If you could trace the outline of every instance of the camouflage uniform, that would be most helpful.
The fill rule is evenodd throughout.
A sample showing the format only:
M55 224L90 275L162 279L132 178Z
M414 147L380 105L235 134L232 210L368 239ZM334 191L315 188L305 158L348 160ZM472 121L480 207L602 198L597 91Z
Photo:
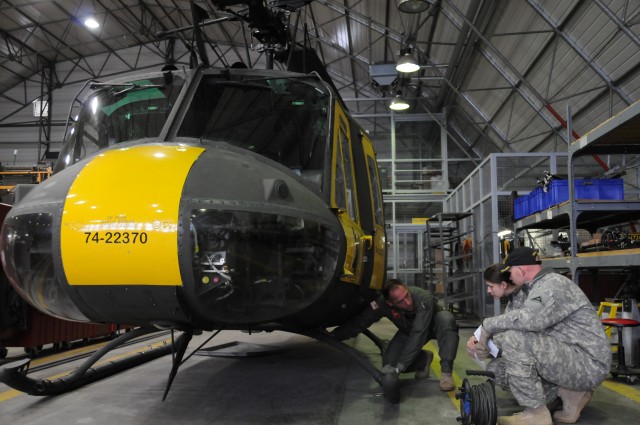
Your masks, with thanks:
M506 365L504 357L500 357L491 360L487 365L487 370L492 372L495 374L495 378L494 382L505 390L509 390L509 387L506 374ZM522 308L526 299L528 292L528 287L524 285L521 287L517 288L516 292L509 295L507 304L504 313L505 313Z
M430 292L416 287L407 287L414 304L414 309L410 312L390 306L386 302L382 297L372 303L358 316L337 328L332 332L333 336L341 340L354 337L361 332L383 317L388 318L399 329L383 354L383 364L389 364L397 367L404 372L414 371L424 366L425 357L422 348L427 342L435 337L438 342L441 361L441 369L443 373L451 373L456 355L459 339L458 328L452 313L443 310L438 306L437 301Z
M507 362L504 357L500 357L492 360L488 365L486 369L494 373L495 375L494 383L499 386L504 390L511 390L506 370L507 366ZM545 397L545 404L549 404L558 398L558 392L559 386L542 378L541 379L541 383Z
M608 374L611 363L610 346L603 328L593 306L579 287L568 279L550 270L542 270L532 281L525 284L518 302L502 315L485 319L482 326L493 335L494 342L501 349L502 357L492 361L489 367L497 375L496 383L503 386L507 385L520 405L533 408L538 407L555 398L559 386L576 391L588 391L598 386Z

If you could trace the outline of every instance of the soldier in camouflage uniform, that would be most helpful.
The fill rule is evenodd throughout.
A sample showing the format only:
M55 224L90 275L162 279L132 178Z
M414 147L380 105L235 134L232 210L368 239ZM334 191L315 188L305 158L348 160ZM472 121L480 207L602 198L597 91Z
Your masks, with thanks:
M525 291L520 290L522 287L513 284L510 279L510 274L508 270L503 271L505 266L501 262L490 266L484 271L483 276L484 282L487 287L487 293L494 298L499 300L505 297L508 301L505 310L505 312L520 308L524 303L526 296ZM477 356L476 350L478 341L475 335L472 335L467 342L467 352L472 358ZM492 369L493 362L488 365L488 369L494 372L498 377L498 371ZM503 387L507 386L507 382L499 382L495 382ZM489 353L482 353L482 356L486 355Z
M430 340L435 338L438 342L442 374L440 385L441 391L451 391L456 388L452 377L453 363L456 357L459 338L457 324L452 313L441 309L433 295L428 291L415 287L408 287L396 279L390 279L383 288L382 295L377 301L373 301L360 315L330 332L333 337L342 340L354 337L385 316L397 327L398 331L390 342L383 354L383 373L396 379L401 372L416 372L416 378L428 378L430 365L434 354L421 348Z
M590 301L577 285L561 275L542 269L535 250L522 246L508 256L505 262L505 270L509 270L511 281L515 284L521 286L526 298L520 308L514 308L499 316L484 319L481 337L476 349L486 353L486 343L491 336L501 351L502 357L493 361L489 369L497 373L496 383L503 385L507 384L517 401L525 410L512 416L498 418L498 424L552 425L551 415L545 403L555 397L556 390L563 402L563 410L554 413L554 420L563 423L575 423L584 407L590 399L594 389L604 380L610 369L611 353L604 329Z
M524 304L529 288L525 285L520 286L513 284L510 279L510 271L504 269L505 265L501 263L490 265L484 272L483 277L486 285L488 294L497 299L505 298L508 300L504 313L521 308ZM493 372L495 376L494 382L505 390L509 390L509 386L506 373L506 360L502 357L494 358L489 356L489 350L482 351L477 348L478 341L475 335L472 335L467 342L467 352L473 358L480 358L484 360L490 357L491 361L486 366L487 370ZM550 383L542 379L542 383L544 390L547 406L551 412L562 408L562 402L557 396L558 386Z

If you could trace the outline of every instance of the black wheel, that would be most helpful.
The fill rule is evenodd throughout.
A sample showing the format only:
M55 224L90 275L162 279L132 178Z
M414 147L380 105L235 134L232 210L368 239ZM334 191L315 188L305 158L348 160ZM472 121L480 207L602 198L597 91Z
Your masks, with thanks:
M456 394L456 398L460 400L460 413L459 422L463 425L468 425L472 424L472 411L471 388L468 379L465 378L462 383L462 386L459 388L461 392Z
M617 378L618 377L618 373L616 372L611 372L611 376L612 374L613 378Z
M387 373L383 375L382 381L383 395L386 400L394 404L399 403L400 399L399 381L398 374L392 373Z

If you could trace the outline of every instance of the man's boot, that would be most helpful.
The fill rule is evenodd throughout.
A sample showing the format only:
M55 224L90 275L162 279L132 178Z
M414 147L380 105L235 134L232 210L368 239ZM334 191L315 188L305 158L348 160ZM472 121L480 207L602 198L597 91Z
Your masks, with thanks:
M455 385L452 373L445 373L443 372L441 376L440 382L439 386L441 391L451 391L455 390Z
M573 424L578 420L582 410L589 401L594 391L575 391L564 388L560 388L558 391L558 396L563 400L563 409L554 414L554 418L557 422Z
M415 378L418 379L424 379L429 377L430 373L430 364L431 364L434 357L434 353L428 350L423 350L425 353L426 360L425 362L425 366L416 370L415 374Z
M545 404L536 408L527 408L523 411L510 416L504 416L498 417L498 425L553 425L551 415Z

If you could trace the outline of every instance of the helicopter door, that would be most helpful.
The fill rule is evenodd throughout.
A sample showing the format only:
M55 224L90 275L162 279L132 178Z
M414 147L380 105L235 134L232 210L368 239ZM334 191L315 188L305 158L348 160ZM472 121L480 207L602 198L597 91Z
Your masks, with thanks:
M386 259L385 255L386 249L386 244L383 203L379 177L376 158L371 141L365 133L361 133L360 138L365 157L368 188L368 195L371 198L369 204L372 208L371 234L365 236L368 261L373 263L370 267L372 268L369 286L373 289L381 289L385 279Z
M345 233L346 246L344 267L340 277L342 281L359 284L361 279L363 253L361 241L364 234L360 225L355 181L353 172L354 168L349 127L349 122L339 103L335 102L335 109L332 153L332 179L331 206L336 211Z

